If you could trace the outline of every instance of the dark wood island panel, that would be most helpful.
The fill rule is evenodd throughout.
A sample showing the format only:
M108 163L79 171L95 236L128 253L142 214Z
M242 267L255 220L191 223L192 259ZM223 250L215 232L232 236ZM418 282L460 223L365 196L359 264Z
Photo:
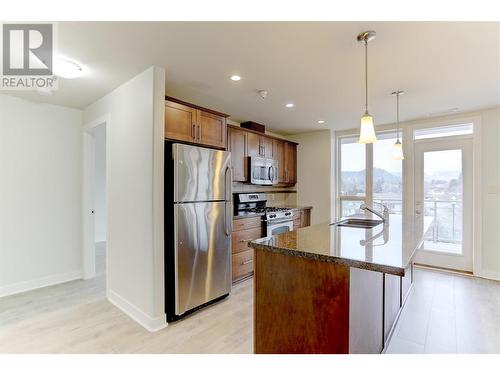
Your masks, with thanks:
M323 262L259 250L255 250L254 303L254 352L262 354L269 353L349 353L349 267L340 264Z

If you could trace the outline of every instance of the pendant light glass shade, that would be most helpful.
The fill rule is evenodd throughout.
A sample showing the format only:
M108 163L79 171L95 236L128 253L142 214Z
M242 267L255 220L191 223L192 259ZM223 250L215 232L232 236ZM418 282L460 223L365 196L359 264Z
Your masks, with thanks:
M361 120L360 135L359 139L359 143L365 144L372 143L376 142L377 138L375 133L373 121L373 117L367 112L366 111Z
M404 156L401 142L398 139L395 144L393 146L393 159L396 160L404 160Z
M396 102L397 124L397 139L394 145L393 146L393 159L396 160L404 160L404 156L401 141L400 143L399 128L399 96L405 93L403 92L405 91L398 90L392 93L392 95L396 97Z
M357 36L357 40L363 43L365 48L365 114L361 117L360 136L358 142L362 144L368 144L375 143L377 140L374 127L373 118L368 112L368 42L374 39L376 35L375 31L366 31L361 33Z

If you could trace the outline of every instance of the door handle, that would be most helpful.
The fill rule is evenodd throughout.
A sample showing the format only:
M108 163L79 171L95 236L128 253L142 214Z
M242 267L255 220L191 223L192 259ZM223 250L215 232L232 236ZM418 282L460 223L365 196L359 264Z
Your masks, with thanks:
M232 209L232 198L231 194L232 174L232 169L228 166L225 171L225 210L224 221L225 219L224 227L226 235L230 235L232 231L233 227L232 219L231 215Z

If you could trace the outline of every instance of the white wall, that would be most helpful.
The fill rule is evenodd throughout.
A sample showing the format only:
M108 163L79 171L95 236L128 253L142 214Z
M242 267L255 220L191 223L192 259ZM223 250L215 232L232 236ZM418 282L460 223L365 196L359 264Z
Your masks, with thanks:
M499 242L500 214L500 108L479 112L482 122L482 228L482 276L494 278L500 281L500 247Z
M94 217L95 229L94 227L95 242L99 242L106 241L106 195L105 197L106 189L106 127L103 125L96 127L93 133L95 140L95 156L94 160L95 164L95 173L94 182L95 186L94 195L94 210L95 212Z
M0 94L0 296L19 292L81 277L82 268L81 255L81 175L82 170L81 129L81 111L58 106L36 103L18 98Z
M103 116L109 116L108 133L108 161L107 166L108 188L108 236L107 240L108 262L108 299L149 330L156 330L166 326L164 302L163 211L163 124L165 83L165 74L163 69L151 67L89 106L84 111L84 123L89 123Z
M313 206L311 214L311 224L316 224L330 221L331 201L331 185L330 183L332 170L331 165L332 160L331 155L331 137L330 130L325 130L306 133L301 133L287 138L298 143L299 143L297 154L297 204L304 206Z

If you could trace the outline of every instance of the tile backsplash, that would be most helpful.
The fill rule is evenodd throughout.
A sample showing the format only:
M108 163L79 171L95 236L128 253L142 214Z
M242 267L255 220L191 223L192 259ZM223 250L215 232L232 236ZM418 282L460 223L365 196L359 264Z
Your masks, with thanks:
M267 186L263 186L233 182L232 189L234 193L244 193L263 192L267 194L268 202L266 203L270 206L291 205L297 205L297 196L296 192L295 187L285 187Z

